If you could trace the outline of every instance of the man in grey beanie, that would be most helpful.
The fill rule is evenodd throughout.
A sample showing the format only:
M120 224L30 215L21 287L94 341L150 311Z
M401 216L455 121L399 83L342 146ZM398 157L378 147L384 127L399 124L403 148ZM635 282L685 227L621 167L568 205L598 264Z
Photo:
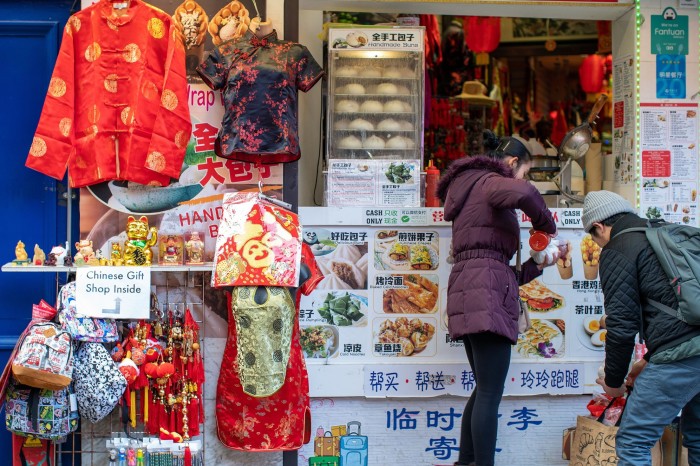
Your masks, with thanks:
M656 301L674 309L678 309L678 301L666 275L643 231L624 232L629 229L649 226L647 220L639 217L629 202L617 194L606 191L590 192L585 198L582 219L584 229L602 249L599 265L606 315L605 376L597 381L608 395L615 397L623 396L629 387L635 387L628 399L616 441L616 448L619 459L618 466L640 466L651 465L650 450L662 434L664 427L673 421L680 410L684 444L688 448L690 465L700 465L700 327L691 326L649 304L650 301ZM630 367L637 333L643 336L647 349L644 359Z

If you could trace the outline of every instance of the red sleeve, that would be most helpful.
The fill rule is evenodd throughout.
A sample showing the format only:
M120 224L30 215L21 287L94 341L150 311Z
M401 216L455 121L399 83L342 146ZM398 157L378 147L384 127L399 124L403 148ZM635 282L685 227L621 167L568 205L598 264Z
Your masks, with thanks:
M65 27L61 44L36 132L34 136L26 162L26 166L56 179L62 179L65 174L68 163L74 151L74 102L75 86L74 69L75 63L72 21L69 20Z
M316 287L323 278L323 275L318 266L309 245L303 242L302 247L302 261L309 269L310 275L308 279L301 285L300 290L303 294L308 296Z
M146 161L146 168L175 179L179 179L185 154L185 150L190 138L191 128L188 100L184 45L179 31L172 20L167 38L168 42L164 79L161 97L161 104L158 110Z

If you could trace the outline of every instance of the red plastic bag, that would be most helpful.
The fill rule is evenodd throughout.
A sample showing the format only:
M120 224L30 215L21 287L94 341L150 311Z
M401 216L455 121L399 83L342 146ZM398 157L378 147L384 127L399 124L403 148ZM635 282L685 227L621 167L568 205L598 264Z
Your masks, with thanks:
M606 394L601 393L594 396L592 400L588 403L587 408L593 417L600 420L604 425L616 425L623 412L626 401L625 397L612 398Z

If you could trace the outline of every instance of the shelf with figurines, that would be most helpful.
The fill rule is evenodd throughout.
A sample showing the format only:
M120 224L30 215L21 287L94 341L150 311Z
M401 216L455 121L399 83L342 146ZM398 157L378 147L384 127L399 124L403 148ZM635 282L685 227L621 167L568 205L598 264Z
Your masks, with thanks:
M48 255L36 243L31 260L21 239L15 247L15 259L3 265L1 271L6 272L46 272L50 273L73 272L83 266L101 266L108 267L131 266L142 266L149 267L151 271L184 272L204 272L213 270L213 261L205 261L205 252L204 235L194 230L185 234L167 233L158 234L156 227L148 227L148 219L144 216L138 219L129 216L124 240L115 239L109 243L110 255L105 257L100 249L95 252L92 240L84 239L75 243L76 251L75 257L70 254L68 242L65 246L54 246Z

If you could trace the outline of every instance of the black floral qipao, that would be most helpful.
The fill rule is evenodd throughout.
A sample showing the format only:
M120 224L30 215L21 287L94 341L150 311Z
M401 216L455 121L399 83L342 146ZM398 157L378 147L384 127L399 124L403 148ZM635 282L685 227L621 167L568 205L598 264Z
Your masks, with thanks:
M289 41L278 40L276 30L261 39L249 32L240 38L222 44L213 50L197 70L207 85L214 90L223 90L225 113L215 146L215 153L221 157L255 163L271 163L292 162L300 158L297 116L297 98L298 90L305 92L311 89L323 75L322 69L305 46Z

